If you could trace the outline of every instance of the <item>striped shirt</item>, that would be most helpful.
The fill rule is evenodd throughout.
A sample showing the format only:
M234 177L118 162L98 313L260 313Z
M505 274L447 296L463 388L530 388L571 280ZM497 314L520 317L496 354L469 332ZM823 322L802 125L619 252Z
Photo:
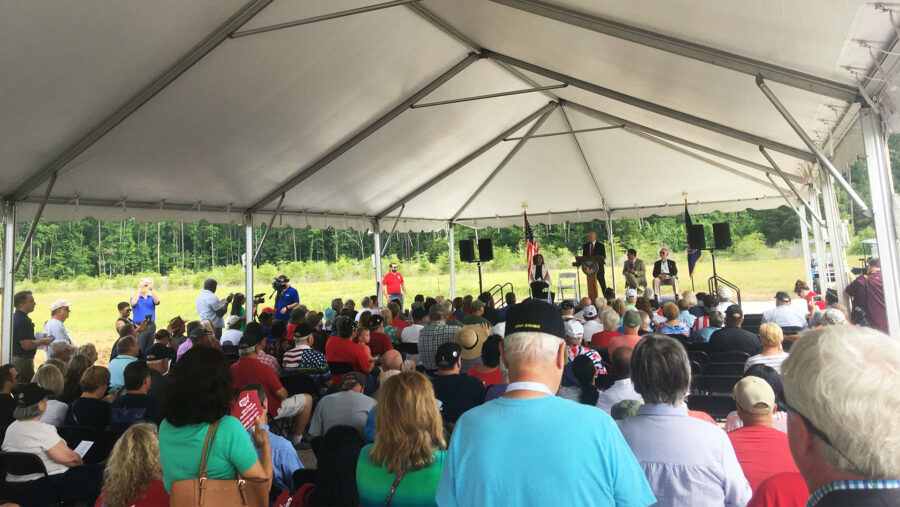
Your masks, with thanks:
M783 362L790 355L785 352L784 353L773 355L765 355L759 354L752 356L746 360L744 368L745 373L751 366L758 364L763 364L771 367L781 374L781 367Z
M896 489L900 488L900 480L846 480L832 482L816 490L809 498L806 503L807 507L814 507L825 495L834 491L843 490L887 489Z

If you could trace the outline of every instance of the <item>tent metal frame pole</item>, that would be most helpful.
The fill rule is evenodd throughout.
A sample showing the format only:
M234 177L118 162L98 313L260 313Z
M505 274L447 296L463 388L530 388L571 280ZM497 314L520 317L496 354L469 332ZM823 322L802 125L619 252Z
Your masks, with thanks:
M607 201L601 190L594 173L579 141L566 112L565 107L561 105L560 110L567 127L571 133L574 143L584 163L585 170L587 171L589 177L594 185L597 192L601 200L601 204L604 209L608 209ZM605 128L622 128L620 127L602 127Z
M820 285L819 292L824 295L829 285L827 262L827 241L828 231L825 224L821 225L813 224L813 232L816 254L816 268L818 272ZM817 213L821 211L819 193L812 184L810 193L812 197L811 204ZM808 270L812 266L807 266Z
M689 124L755 145L762 145L773 150L789 155L802 160L815 161L815 155L809 152L741 130L648 101L613 90L521 60L485 49L481 55L557 81L566 83L594 94L601 96Z
M254 291L254 267L255 263L251 253L254 251L253 239L254 235L253 222L253 216L249 213L244 214L245 244L245 306L248 306L247 313L252 319L253 313L253 303L252 303Z
M474 96L426 103L416 104L411 105L410 108L414 109L444 105L494 98L514 95L532 93L568 87L564 82L563 84L544 86L532 88Z
M421 1L423 0L392 0L392 1L336 12L312 17L283 23L235 32L230 35L231 38L237 38L257 34L324 21L388 8Z
M614 125L612 126L591 128L565 131L563 132L557 132L544 134L540 134L532 136L532 139L551 137L555 136L572 135L579 133L593 132L598 131L612 130L622 128L624 128L624 125ZM511 137L503 140L504 142L521 140L523 137Z
M591 108L575 102L563 101L563 106L568 106L584 114L612 124L620 124L635 131L640 131L658 138L663 139L733 162L740 164L744 166L768 173L774 171L771 167L738 157L677 136L648 127L638 123ZM789 178L798 183L803 183L799 177L788 174Z
M800 220L801 225L804 229L810 226L806 219L790 200L789 196L781 188L777 186L775 180L771 175L767 174L767 177L779 192L784 199L789 208L793 210Z
M443 180L482 155L501 142L503 138L507 137L524 127L549 110L557 107L558 102L550 102L486 143L439 174L433 177L393 204L387 207L376 215L376 219L379 220L385 217L403 204L405 204L435 184Z
M401 208L394 222L388 237L381 251L381 254L383 257L390 243L395 231L399 221L405 209L405 203Z
M824 221L818 214L814 213L809 203L800 193L793 183L766 150L764 147L760 146L759 150L762 154L783 179L790 189L807 210L809 211L811 215L820 225L824 225ZM774 180L770 177L770 181L774 184Z
M34 218L27 233L22 247L15 261L13 268L13 272L16 272L21 264L33 238L38 223L43 213L43 212L58 176L58 171L51 174L42 199L35 214Z
M801 244L804 262L804 266L805 280L808 287L813 287L813 281L810 269L811 261L811 255L809 241L809 230L811 228L807 226L807 220L800 220ZM805 216L806 210L801 209L797 211Z
M614 250L615 246L613 232L612 221L610 212L606 210L606 225L610 249L608 257L610 259L612 287L615 292L617 289L615 259ZM601 269L605 269L604 265Z
M485 179L482 183L456 212L450 219L451 223L455 221L462 213L482 192L490 183L508 164L525 145L531 137L544 123L553 113L558 106L549 109L534 122L524 136L502 160L497 166Z
M830 242L830 248L834 270L835 283L839 301L845 301L845 289L848 284L847 277L847 270L842 229L842 225L838 211L835 191L832 179L828 173L824 171L820 173L823 190L823 201Z
M3 364L7 364L11 361L12 353L12 332L13 328L12 321L14 309L13 304L13 299L15 292L15 270L13 269L15 252L16 226L16 204L11 201L5 201L3 205L3 218L4 230L2 263L3 269L2 329L0 333L2 340L0 348L0 360Z
M379 308L383 307L384 303L383 291L381 285L382 280L381 251L381 232L380 221L375 220L372 225L374 245L373 252L373 257L375 276L377 300L377 305Z
M841 186L844 190L863 212L867 216L872 217L872 212L866 204L830 161L822 149L812 140L777 97L766 84L764 80L761 76L757 76L756 81L757 85L760 89L799 137L803 142L816 157L821 166L824 166L831 175Z
M248 21L269 4L273 0L251 0L242 7L238 11L148 84L95 126L60 155L43 167L32 172L31 176L26 179L14 189L7 199L17 201L21 200L53 174L61 170L116 126L123 121L224 41L228 35Z
M889 158L881 121L875 111L865 106L860 112L860 122L862 129L872 200L875 228L882 275L889 330L896 337L900 331L900 269L900 259L898 259L897 233L894 212L895 195L892 183Z
M454 224L451 220L448 224L448 236L449 258L449 293L451 301L456 298L455 259L455 243Z
M272 216L257 246L252 259L254 264L258 258L262 248L273 225L275 220L280 212L286 195L282 193L278 205L277 204L276 209L272 214Z
M539 0L492 0L493 2L606 35L749 75L763 75L766 79L796 88L848 102L853 102L858 94L856 87L740 55L665 35L590 14L585 13Z
M249 211L255 214L279 195L288 192L358 144L366 139L408 109L410 105L414 104L441 86L480 58L476 53L470 53L467 57L410 96L392 109L365 127L339 146L306 168L301 170L286 180L282 182L273 190L250 207Z

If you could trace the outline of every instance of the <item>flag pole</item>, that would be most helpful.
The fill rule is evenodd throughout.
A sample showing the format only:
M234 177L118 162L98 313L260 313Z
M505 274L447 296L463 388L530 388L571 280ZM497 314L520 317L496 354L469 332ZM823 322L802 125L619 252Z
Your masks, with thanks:
M692 287L692 291L695 291L695 284L693 274L690 269L690 255L691 251L690 246L690 239L689 232L687 229L687 223L686 226L686 236L688 240L686 245L687 259L689 271L689 275L691 279ZM682 193L684 200L685 208L687 211L687 197L688 193L684 190Z

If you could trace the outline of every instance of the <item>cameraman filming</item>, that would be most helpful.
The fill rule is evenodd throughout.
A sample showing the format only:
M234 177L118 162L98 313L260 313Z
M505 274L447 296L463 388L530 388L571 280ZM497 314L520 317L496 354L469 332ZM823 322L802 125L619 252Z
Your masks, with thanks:
M888 334L886 308L880 264L880 259L874 257L868 260L867 273L859 276L846 288L846 293L853 298L853 308L861 308L864 312L869 326Z
M295 288L291 287L289 278L282 274L276 280L278 287L276 287L276 319L285 322L289 321L291 311L299 305L299 296L298 292Z

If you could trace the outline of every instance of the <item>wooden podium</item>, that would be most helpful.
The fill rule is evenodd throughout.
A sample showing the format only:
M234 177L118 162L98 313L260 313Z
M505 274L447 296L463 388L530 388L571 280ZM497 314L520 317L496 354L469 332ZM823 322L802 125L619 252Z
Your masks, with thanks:
M597 265L597 270L592 275L585 272L587 283L588 296L592 303L598 298L598 286L596 273L605 268L605 258L597 255L594 256L576 256L574 264L572 265L581 269L586 261L592 261Z

